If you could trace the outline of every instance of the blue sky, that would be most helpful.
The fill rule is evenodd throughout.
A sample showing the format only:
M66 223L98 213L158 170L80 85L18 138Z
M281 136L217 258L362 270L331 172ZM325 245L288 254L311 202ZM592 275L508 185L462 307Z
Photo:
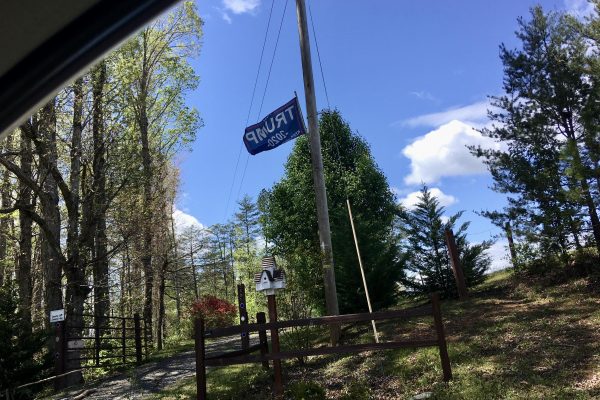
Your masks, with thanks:
M424 181L447 207L447 214L465 210L464 219L472 221L469 239L476 243L500 232L473 211L502 208L504 197L489 190L492 180L481 163L464 149L467 144L494 145L472 129L486 124L487 96L501 93L502 68L498 55L500 42L512 47L518 46L514 36L519 16L527 17L531 6L539 3L547 10L568 10L582 15L589 8L585 0L511 0L493 1L471 0L308 0L311 4L330 103L371 146L373 155L401 202L409 206ZM176 212L181 224L194 222L209 225L227 220L234 211L237 199L247 193L255 198L262 188L268 188L282 176L284 164L292 146L290 142L274 150L249 157L243 148L234 181L234 173L248 112L272 0L198 0L198 8L205 22L203 45L200 56L191 62L202 80L198 89L189 96L189 103L200 110L205 126L199 131L191 152L183 153L178 161L181 169L181 191ZM275 0L272 19L254 101L248 124L254 123L266 114L292 98L295 90L305 106L294 0L288 0L278 45L260 116L259 109L286 0ZM318 108L327 107L314 42L312 48ZM496 269L504 264L505 243L501 238L492 250ZM243 182L241 178L247 160L247 166Z

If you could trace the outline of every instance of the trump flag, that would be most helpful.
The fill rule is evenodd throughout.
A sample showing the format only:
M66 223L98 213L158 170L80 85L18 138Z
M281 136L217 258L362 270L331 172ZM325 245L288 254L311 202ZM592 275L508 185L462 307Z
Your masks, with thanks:
M301 135L306 133L303 117L300 109L297 97L293 99L269 114L259 122L246 128L243 138L244 143L248 152L253 155L276 148L282 144L294 139Z

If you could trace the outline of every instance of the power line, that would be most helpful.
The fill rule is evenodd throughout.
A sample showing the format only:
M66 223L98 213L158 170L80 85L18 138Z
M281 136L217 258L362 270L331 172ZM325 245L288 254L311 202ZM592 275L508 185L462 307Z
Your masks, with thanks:
M286 11L287 10L288 0L286 0L283 11L279 28L271 61L266 80L265 87L261 101L257 117L257 121L259 120L266 95L274 62L282 28ZM237 194L236 199L239 199L245 176L248 164L249 159L250 155L247 155L246 160L243 171L242 176Z
M287 7L288 0L286 0L277 36L269 69L262 98L261 103L257 117L257 120L259 120L267 90L275 57L282 28Z
M266 29L258 65L257 71L253 88L252 93L250 104L246 119L245 126L247 126L249 121L252 108L254 103L254 99L263 59L264 53L266 46L267 39L274 6L275 0L272 0L272 2L269 14L268 21ZM236 179L239 163L243 148L243 141L240 145L237 158L232 182L228 196L226 204L226 209L224 218L227 218L228 209Z
M309 0L308 2L308 6L311 25L317 53L322 80L327 103L329 109L331 108L326 84L323 69L317 38L312 14L311 6L311 2Z

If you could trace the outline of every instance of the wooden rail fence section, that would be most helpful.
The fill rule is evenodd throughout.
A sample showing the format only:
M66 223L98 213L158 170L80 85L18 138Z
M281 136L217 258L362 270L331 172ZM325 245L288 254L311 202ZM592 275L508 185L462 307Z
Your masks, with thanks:
M68 361L78 361L82 364L76 369L116 367L120 365L141 363L144 356L147 356L147 339L144 320L137 313L132 317L102 317L103 323L98 322L102 319L90 314L82 314L84 323L80 326L71 325L69 319L55 324L55 336L57 352L55 356L55 374L61 376L73 369ZM56 379L55 386L58 390L64 386L61 379ZM76 336L69 336L69 332L75 329L83 334ZM86 320L92 322L86 324Z
M257 323L205 330L204 321L200 319L195 320L196 375L197 381L197 399L202 400L207 399L206 381L206 366L224 366L237 364L262 363L264 367L268 368L268 362L299 357L331 354L354 353L379 350L404 348L439 347L444 382L452 379L452 374L445 336L438 294L432 294L431 299L431 304L415 308L402 310L332 316L273 322L266 323L264 313L257 314ZM392 319L420 317L423 316L433 316L436 339L418 339L377 343L356 344L331 347L323 347L285 351L269 351L266 335L266 331L292 327L340 324L355 322L365 322ZM260 343L249 348L209 357L206 356L205 339L210 338L215 338L239 334L243 332L259 332ZM283 396L283 382L274 382L274 394L276 398ZM260 355L251 354L260 351ZM281 374L275 374L276 379Z

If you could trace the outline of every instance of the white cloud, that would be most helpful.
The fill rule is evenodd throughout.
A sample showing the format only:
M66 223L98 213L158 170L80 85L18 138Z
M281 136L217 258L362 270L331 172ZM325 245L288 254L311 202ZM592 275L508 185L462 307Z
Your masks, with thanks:
M414 91L409 93L411 94L411 95L421 100L426 100L436 102L438 101L438 99L430 93L426 91Z
M434 197L436 197L440 204L445 207L449 206L458 202L458 199L454 196L443 193L439 188L429 188L429 190ZM416 191L408 194L403 198L399 201L402 205L408 209L413 209L418 202L420 201L421 193L420 191Z
M468 145L481 146L485 148L499 148L500 146L491 139L484 136L469 125L457 120L453 120L426 134L417 138L402 150L402 154L410 159L411 173L404 178L406 184L436 183L442 176L460 176L485 173L487 169L480 159L472 155L466 146Z
M226 12L222 12L221 16L223 17L221 18L229 24L233 23L231 18Z
M222 3L225 8L235 14L240 14L249 12L253 12L261 3L261 0L223 0Z
M495 242L486 253L491 257L492 260L490 268L488 272L492 272L504 269L510 267L510 263L507 249L508 243L506 239Z
M490 106L488 101L482 101L469 105L460 107L456 107L440 112L426 114L400 121L395 122L391 125L398 126L407 126L412 128L421 126L430 127L436 127L445 124L454 120L460 120L472 126L478 127L487 124L487 111Z
M219 14L223 20L229 24L233 23L232 22L232 18L229 15L224 9L217 7L213 7Z
M194 227L200 229L204 229L204 224L200 223L198 219L190 214L186 213L183 211L176 208L174 209L173 216L175 227L176 234L180 234L190 227Z
M594 4L586 0L564 0L565 7L568 13L578 18L584 18L589 16L595 13Z

